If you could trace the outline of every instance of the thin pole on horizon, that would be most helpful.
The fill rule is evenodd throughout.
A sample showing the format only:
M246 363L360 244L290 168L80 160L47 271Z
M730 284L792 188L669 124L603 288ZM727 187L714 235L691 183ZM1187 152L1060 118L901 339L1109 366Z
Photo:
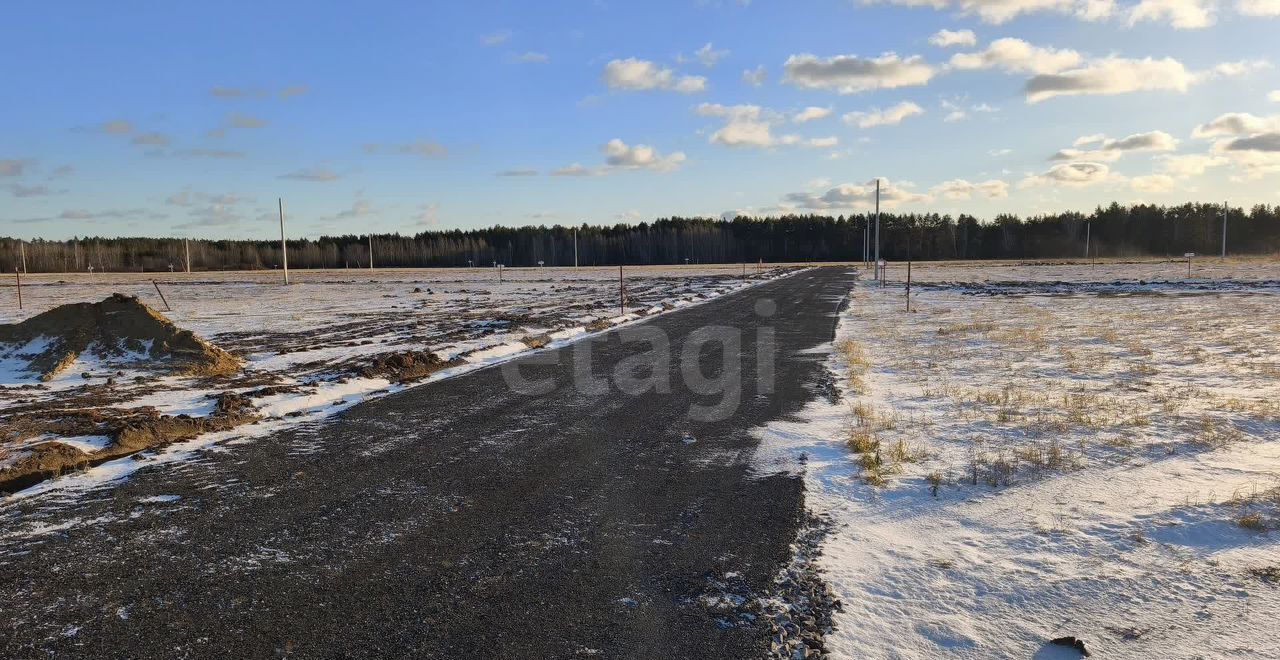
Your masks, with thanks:
M1085 253L1084 255L1087 261L1089 259L1090 251L1091 229L1091 220L1086 220L1086 238Z
M369 234L368 237L369 261L369 269L374 271L374 258L373 249L372 234Z
M1222 258L1226 258L1226 208L1227 208L1225 200L1222 204ZM22 270L27 270L25 265Z
M21 267L23 275L28 273L27 264L25 254L25 241L19 239L20 252L21 258Z
M278 198L278 202L280 226L282 255L282 261L284 284L288 286L289 282L287 252L287 246L285 230L285 223L282 198Z
M579 264L578 253L578 230L575 226L573 236L574 258L574 269L578 268Z
M875 201L875 266L877 274L877 280L881 280L883 276L880 269L880 212L879 208L880 196L880 184L879 177L876 178Z
M189 246L189 239L184 239L185 267L185 272L189 274L191 271L190 253Z

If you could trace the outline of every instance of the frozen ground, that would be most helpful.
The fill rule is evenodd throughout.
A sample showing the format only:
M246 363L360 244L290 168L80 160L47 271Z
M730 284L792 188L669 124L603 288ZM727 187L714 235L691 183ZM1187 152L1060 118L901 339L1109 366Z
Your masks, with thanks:
M844 392L839 402L815 401L801 417L762 428L761 470L803 470L811 509L835 523L818 564L844 603L826 646L843 657L1080 657L1046 641L1076 635L1101 657L1280 657L1280 451L1280 263L1253 261L1199 266L1188 281L1184 264L1119 264L1051 266L929 265L913 271L912 313L906 313L902 282L859 284L840 323L830 361ZM889 278L905 278L905 269L894 263Z
M533 347L571 340L579 335L702 301L781 274L783 269L732 266L705 267L625 268L626 310L620 308L618 268L516 269L491 269L294 271L291 286L280 286L280 273L110 274L34 275L24 279L22 312L13 305L0 310L0 323L14 323L67 302L97 302L116 292L137 296L179 325L244 358L244 373L231 381L181 377L157 377L87 356L49 382L40 384L22 357L40 347L0 345L0 474L34 444L58 441L91 454L103 444L100 434L70 436L36 432L16 422L33 411L93 411L118 417L146 409L162 415L209 416L219 392L250 393L262 423L242 431L247 434L342 410L365 397L404 387L391 375L360 373L379 359L408 351L432 352L449 366L429 377L440 378L502 360ZM124 459L90 469L89 481L126 474ZM151 282L157 279L170 311Z

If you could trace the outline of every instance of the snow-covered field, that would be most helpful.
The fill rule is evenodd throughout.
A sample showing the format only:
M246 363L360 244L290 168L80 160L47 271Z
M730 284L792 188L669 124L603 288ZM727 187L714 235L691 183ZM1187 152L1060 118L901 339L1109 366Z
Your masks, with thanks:
M732 265L703 267L630 267L623 269L627 305L620 307L618 268L490 269L294 271L291 286L281 286L279 272L33 275L23 279L23 311L12 305L0 310L0 323L14 323L66 303L99 301L116 292L136 296L177 324L244 358L244 373L230 381L193 377L155 376L86 355L50 381L41 384L21 356L36 351L30 346L0 346L0 428L0 472L36 443L58 441L91 454L103 444L100 434L66 437L17 431L13 416L34 409L94 409L121 416L146 407L161 415L209 416L221 391L250 392L263 423L231 432L208 435L222 441L337 412L369 396L404 388L394 378L360 373L379 358L409 351L433 353L448 366L428 377L432 381L499 361L529 349L571 341L577 336L712 298L783 274L787 269ZM120 459L56 481L59 486L115 478L140 463L131 459ZM206 444L202 441L183 443L175 452ZM32 493L54 487L48 482ZM151 280L158 280L163 299Z
M830 362L844 390L840 402L815 401L802 416L762 428L761 470L803 470L811 509L835 523L818 563L844 603L826 645L842 657L1080 657L1078 652L1046 642L1074 635L1102 658L1280 657L1280 376L1280 265L1273 260L1198 265L1188 281L1184 264L1111 264L1067 266L928 265L913 272L912 311L907 313L901 264L890 269L887 287L861 281L841 319Z

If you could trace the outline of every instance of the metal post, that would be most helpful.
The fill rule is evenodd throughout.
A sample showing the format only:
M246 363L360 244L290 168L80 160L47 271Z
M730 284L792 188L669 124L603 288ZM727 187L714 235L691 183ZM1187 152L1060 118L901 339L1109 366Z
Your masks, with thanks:
M875 202L875 262L877 265L877 270L879 273L880 253L880 214L879 210L880 192L880 184L878 176L876 179ZM884 276L881 274L876 277L882 280Z
M1221 258L1225 259L1226 251L1228 206L1228 203L1224 200L1222 230L1221 253Z
M285 222L284 218L282 198L278 198L278 203L280 224L283 274L284 280L284 284L289 285L287 253L287 247L285 231Z
M368 237L369 261L369 269L372 270L374 269L374 259L372 237L372 233Z

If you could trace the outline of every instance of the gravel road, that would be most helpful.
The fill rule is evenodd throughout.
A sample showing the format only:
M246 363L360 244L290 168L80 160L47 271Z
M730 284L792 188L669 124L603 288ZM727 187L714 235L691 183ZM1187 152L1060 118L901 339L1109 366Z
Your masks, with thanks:
M803 482L795 476L760 474L752 469L753 428L796 411L827 388L821 355L805 351L832 339L836 312L854 280L847 268L816 268L566 346L519 358L520 377L543 385L538 395L511 390L510 368L492 367L360 404L327 421L205 453L187 463L144 468L127 480L72 498L46 495L0 504L0 657L511 657L758 657L770 652L770 624L754 603L779 591L774 579L793 558L792 543L805 525ZM668 339L670 392L622 393L615 378L585 386L586 364L598 380L616 374L655 375L633 365L652 346L626 334ZM691 420L690 405L708 406L724 398L680 374L693 360L709 378L740 368L740 405L724 419ZM5 536L3 527L38 518L48 531L34 536ZM773 379L756 363L769 334L774 337ZM740 351L706 339L707 332L740 337Z

